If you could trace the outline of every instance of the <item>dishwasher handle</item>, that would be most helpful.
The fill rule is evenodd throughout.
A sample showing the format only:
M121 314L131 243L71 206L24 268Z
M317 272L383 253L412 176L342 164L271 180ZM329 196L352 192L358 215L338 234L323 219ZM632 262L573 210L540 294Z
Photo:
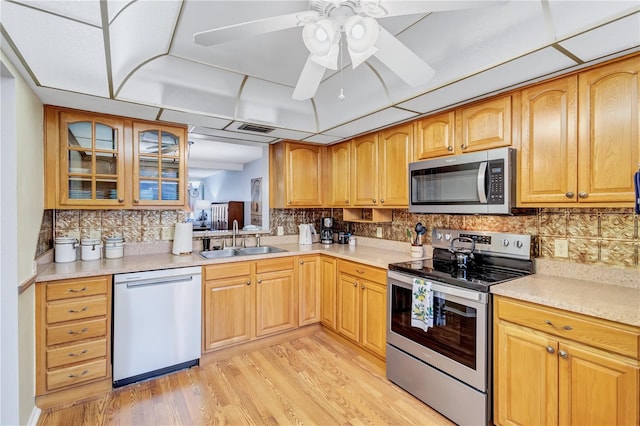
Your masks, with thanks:
M175 283L182 282L188 282L193 281L194 278L192 274L187 276L180 276L168 278L162 278L142 279L134 281L117 283L120 284L126 284L127 288L131 288L147 286L159 285Z

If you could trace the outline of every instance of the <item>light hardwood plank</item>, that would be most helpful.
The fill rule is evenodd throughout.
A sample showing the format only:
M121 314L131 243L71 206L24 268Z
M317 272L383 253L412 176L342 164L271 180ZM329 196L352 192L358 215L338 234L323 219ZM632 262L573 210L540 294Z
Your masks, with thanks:
M452 423L386 379L384 368L368 359L323 331L318 330L308 335L287 336L280 340L270 340L263 345L249 345L244 352L238 348L229 352L227 357L213 360L203 365L121 388L94 399L42 412L38 426L65 425L223 425L303 424L330 425L338 424L448 425Z

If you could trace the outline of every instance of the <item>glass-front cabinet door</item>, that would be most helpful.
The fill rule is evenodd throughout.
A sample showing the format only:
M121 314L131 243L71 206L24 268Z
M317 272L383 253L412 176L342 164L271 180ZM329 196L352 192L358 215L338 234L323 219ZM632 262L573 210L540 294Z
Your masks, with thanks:
M103 117L97 115L66 112L61 112L60 119L61 162L60 204L78 206L120 206L124 204L123 133L124 125L122 120Z
M184 129L173 127L143 123L133 123L134 144L133 185L133 206L184 205L184 189L185 175L184 158L185 152L184 148L185 134Z

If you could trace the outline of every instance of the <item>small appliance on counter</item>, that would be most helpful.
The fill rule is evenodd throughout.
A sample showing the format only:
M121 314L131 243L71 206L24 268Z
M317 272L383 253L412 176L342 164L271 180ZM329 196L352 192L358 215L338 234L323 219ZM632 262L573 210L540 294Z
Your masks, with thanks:
M309 245L313 243L313 236L316 232L313 224L299 224L299 237L298 244L303 245Z
M320 242L323 244L329 244L333 243L333 218L329 217L323 217L322 222L320 237Z
M183 254L187 254L192 252L192 244L193 228L191 223L176 223L172 248L172 254L177 255Z

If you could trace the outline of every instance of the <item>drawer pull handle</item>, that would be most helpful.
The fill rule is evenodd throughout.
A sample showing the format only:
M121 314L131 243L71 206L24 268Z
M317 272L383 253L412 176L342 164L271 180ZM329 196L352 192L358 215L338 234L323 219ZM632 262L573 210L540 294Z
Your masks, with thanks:
M568 358L568 353L562 350L561 349L558 353L558 354L561 358L566 359Z
M366 271L357 270L356 268L356 272L359 274L364 274L365 272Z
M74 357L83 355L87 353L88 353L88 349L86 349L84 350L78 354L73 353L69 353L68 356L70 357Z
M82 334L88 331L89 329L85 327L81 331L77 332L73 331L74 330L70 330L69 329L68 334L72 335L77 334Z
M86 306L79 310L76 310L70 309L66 312L71 313L79 313L84 312L89 308Z
M84 287L78 290L71 288L67 290L68 292L77 293L83 292L89 289L87 288L89 287Z
M547 352L551 354L554 354L555 352L554 348L550 346L547 346L546 349Z
M558 328L549 320L545 320L544 322L554 328ZM572 330L573 328L572 326L566 325L562 327L561 328L561 329L568 330Z
M77 374L70 374L69 373L68 378L76 378L81 377L85 375L89 372L89 370L85 370L81 373L76 375Z

